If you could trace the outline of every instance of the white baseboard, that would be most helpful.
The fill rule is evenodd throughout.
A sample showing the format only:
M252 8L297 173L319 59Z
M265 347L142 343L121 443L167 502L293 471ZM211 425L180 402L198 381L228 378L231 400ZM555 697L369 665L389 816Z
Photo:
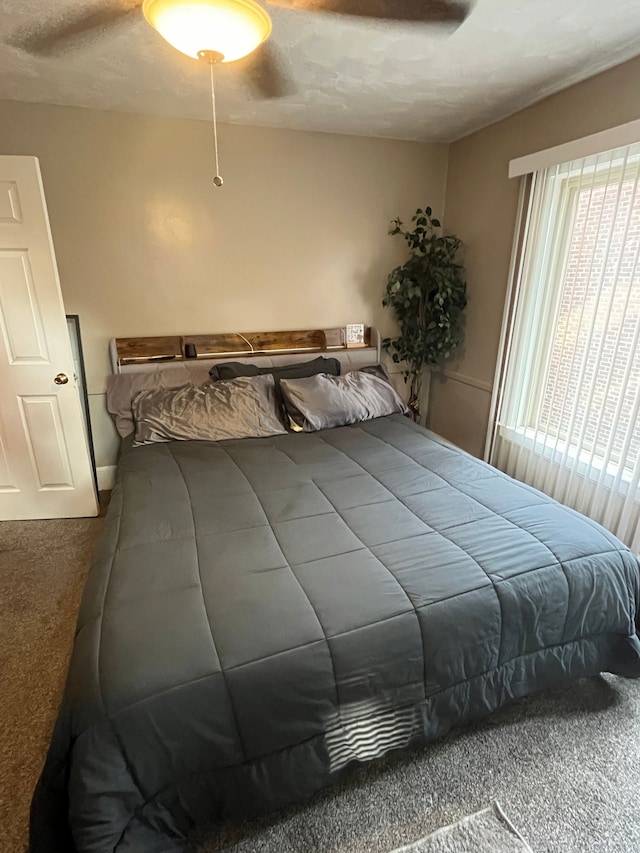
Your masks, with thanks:
M115 480L116 465L108 466L97 467L96 471L99 491L108 490L112 490Z

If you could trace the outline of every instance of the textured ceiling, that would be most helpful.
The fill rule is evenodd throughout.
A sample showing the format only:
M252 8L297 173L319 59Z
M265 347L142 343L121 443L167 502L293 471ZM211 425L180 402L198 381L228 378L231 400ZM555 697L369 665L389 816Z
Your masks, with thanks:
M476 0L466 21L452 33L436 25L388 23L281 9L264 4L273 18L272 42L296 91L284 98L259 101L238 70L231 65L219 67L218 102L221 120L237 123L419 140L450 141L501 118L571 84L640 53L640 0ZM0 0L0 98L197 118L209 116L208 68L174 51L136 12L123 24L58 57L36 58L6 43L16 31L74 10L97 6L89 0Z

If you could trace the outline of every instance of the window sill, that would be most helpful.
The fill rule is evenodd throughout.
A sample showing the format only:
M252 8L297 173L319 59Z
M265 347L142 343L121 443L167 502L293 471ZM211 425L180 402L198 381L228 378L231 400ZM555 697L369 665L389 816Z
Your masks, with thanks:
M625 466L621 469L614 463L605 464L603 456L591 457L590 453L578 450L575 446L556 439L552 436L542 434L533 428L524 426L512 427L500 425L499 434L503 440L519 446L550 463L558 466L573 474L584 478L609 490L614 490L621 496L626 497L633 482L633 469ZM640 487L636 484L635 500L640 500Z

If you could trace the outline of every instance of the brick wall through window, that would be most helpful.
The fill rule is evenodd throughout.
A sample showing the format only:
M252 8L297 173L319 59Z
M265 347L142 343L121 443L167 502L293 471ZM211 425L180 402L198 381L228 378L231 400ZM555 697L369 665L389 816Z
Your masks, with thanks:
M636 179L624 179L619 182L576 190L563 274L560 283L559 305L551 342L550 354L545 369L537 423L538 429L563 441L576 442L589 452L618 464L622 458L624 467L632 468L640 452L640 430L636 402L640 394L640 267L638 263L640 242L640 187Z

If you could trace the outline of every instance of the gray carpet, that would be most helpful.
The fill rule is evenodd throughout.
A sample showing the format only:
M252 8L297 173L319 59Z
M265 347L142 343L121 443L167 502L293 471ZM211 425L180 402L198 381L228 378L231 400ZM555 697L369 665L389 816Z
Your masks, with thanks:
M29 805L33 789L40 771L60 700L72 642L77 612L91 555L105 520L101 517L90 519L0 522L0 850L4 853L21 853L26 849ZM101 512L108 501L108 495L101 495Z
M198 838L201 853L384 853L421 838L437 829L485 807L496 799L535 853L635 853L640 850L640 683L605 675L516 703L485 720L459 730L440 741L405 754L397 754L351 775L350 779L303 808L291 809L276 818L232 827Z
M604 676L520 702L482 722L453 733L440 742L391 757L356 772L303 808L294 808L269 819L232 826L199 837L201 853L387 853L498 801L536 853L638 853L640 844L640 683ZM5 853L23 853L26 847L28 810L31 793L41 767L60 696L80 597L90 555L103 523L102 519L0 523L0 849Z
M392 853L532 853L531 848L507 819L497 803L492 806L463 818L455 823L437 830L426 837L411 844L397 849Z

